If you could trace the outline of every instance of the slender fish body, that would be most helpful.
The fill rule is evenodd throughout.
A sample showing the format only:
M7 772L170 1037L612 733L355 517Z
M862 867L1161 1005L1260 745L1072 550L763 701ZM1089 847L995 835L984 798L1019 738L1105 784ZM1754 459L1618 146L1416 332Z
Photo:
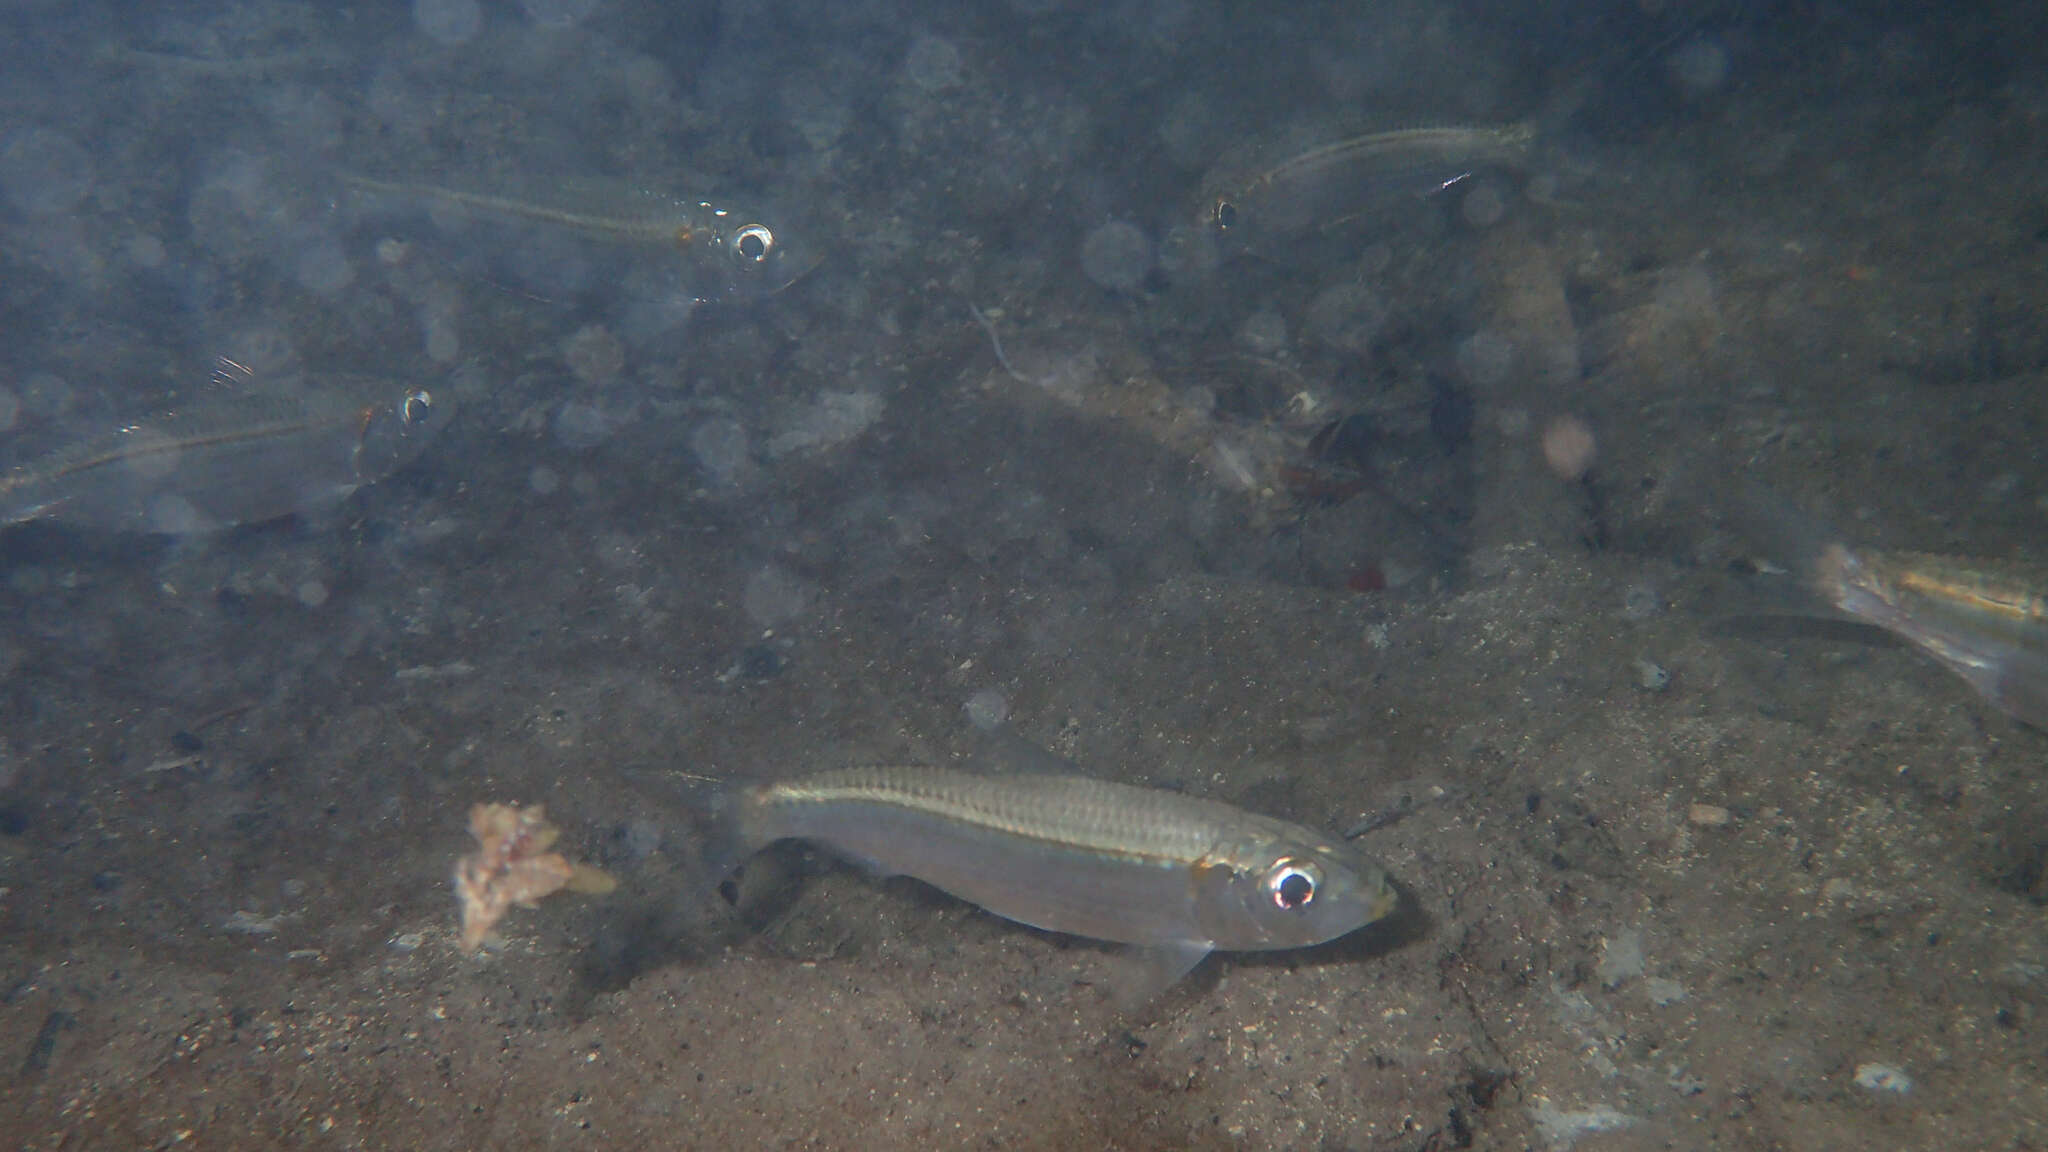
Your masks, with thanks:
M611 245L655 251L671 251L689 265L692 280L707 298L728 295L756 296L777 293L815 265L794 254L787 231L780 232L759 218L706 202L595 182L572 182L528 195L347 174L341 180L352 192L370 202L421 210L444 223L465 216L551 228Z
M1204 179L1199 194L1198 225L1230 249L1283 262L1296 257L1304 241L1365 221L1403 201L1417 201L1461 181L1479 168L1517 168L1525 163L1534 135L1528 124L1501 126L1420 128L1368 133L1274 158L1268 145L1254 146L1246 156L1221 163Z
M910 875L1005 918L1042 929L1159 950L1172 957L1175 977L1211 950L1287 950L1329 941L1389 914L1397 899L1383 870L1343 843L1300 826L1180 794L1053 774L986 775L928 768L875 768L840 771L751 788L730 799L729 812L741 854L781 839L809 840L885 874Z
M384 381L327 386L299 394L217 394L150 419L80 439L0 476L0 523L47 519L86 528L171 534L203 533L332 507L360 487L388 476L416 459L453 416L453 400Z

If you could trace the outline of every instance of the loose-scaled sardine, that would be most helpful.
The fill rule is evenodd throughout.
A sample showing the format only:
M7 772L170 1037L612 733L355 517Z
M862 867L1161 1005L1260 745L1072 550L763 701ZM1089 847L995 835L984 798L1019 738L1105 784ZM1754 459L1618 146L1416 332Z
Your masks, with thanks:
M783 838L811 841L887 875L909 875L1008 919L1039 928L1150 949L1162 988L1213 951L1296 949L1335 939L1389 914L1397 899L1384 871L1339 840L1290 823L1184 795L1056 774L985 775L929 768L872 768L839 771L746 789L726 801L736 857Z
M1243 156L1220 163L1200 185L1198 226L1232 249L1277 260L1287 259L1305 236L1335 231L1406 200L1418 200L1454 184L1482 167L1517 167L1526 160L1535 133L1526 123L1500 126L1415 128L1371 133L1276 157L1267 145L1254 146Z
M416 459L454 415L453 398L381 381L331 381L287 394L218 392L155 417L72 442L0 476L0 524L43 518L95 529L173 534L199 533L332 508L356 489L390 475Z
M524 195L348 174L341 177L346 186L359 195L440 214L467 213L486 218L552 227L609 244L673 251L692 264L693 280L707 298L725 295L767 295L781 290L809 271L817 259L799 254L792 236L755 217L706 202L595 182L568 182L539 193Z

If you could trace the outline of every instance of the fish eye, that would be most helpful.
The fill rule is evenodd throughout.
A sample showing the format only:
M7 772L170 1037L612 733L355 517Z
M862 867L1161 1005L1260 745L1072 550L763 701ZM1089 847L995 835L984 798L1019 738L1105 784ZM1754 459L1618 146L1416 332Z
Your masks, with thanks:
M1228 231L1236 227L1239 223L1239 209L1231 200L1223 199L1214 204L1213 219L1219 230Z
M1319 870L1310 864L1289 858L1278 862L1269 870L1265 878L1264 887L1276 907L1288 911L1299 910L1313 904L1320 879Z
M734 250L745 260L756 263L764 261L773 251L775 240L772 230L763 225L753 224L740 229L733 234L732 243Z
M431 416L434 404L431 393L425 390L418 390L408 394L404 399L401 408L401 417L408 426L422 422Z

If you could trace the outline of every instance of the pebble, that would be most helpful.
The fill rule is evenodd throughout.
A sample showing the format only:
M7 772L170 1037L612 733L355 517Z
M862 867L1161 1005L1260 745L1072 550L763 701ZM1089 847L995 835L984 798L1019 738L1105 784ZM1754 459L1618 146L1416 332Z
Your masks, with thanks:
M1688 807L1687 818L1691 824L1702 827L1724 827L1732 822L1732 812L1727 808L1722 806L1695 802Z
M1910 1075L1903 1070L1887 1064L1867 1062L1857 1066L1854 1072L1854 1081L1857 1086L1871 1092L1898 1095L1905 1095L1912 1090L1914 1083Z

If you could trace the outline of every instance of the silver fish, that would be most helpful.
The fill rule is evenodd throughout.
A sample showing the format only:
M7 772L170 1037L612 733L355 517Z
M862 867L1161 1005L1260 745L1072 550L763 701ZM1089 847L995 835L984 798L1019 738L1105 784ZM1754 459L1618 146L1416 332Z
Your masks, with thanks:
M986 775L941 769L884 767L838 771L746 789L726 801L735 858L782 839L808 840L888 875L910 875L1007 919L1046 930L1148 949L1160 989L1184 974L1210 952L1294 949L1330 941L1388 915L1397 899L1384 871L1339 840L1290 823L1181 794L1053 774Z
M529 195L346 174L342 183L360 196L424 209L431 214L464 213L488 219L537 224L613 245L679 254L689 264L693 282L705 299L726 295L759 296L776 293L807 273L819 260L799 252L788 229L779 231L762 219L707 202L590 181L572 181Z
M1535 134L1527 124L1482 127L1433 127L1366 133L1276 158L1263 142L1248 150L1249 154L1223 162L1204 179L1199 193L1198 226L1233 250L1284 262L1297 257L1306 239L1359 222L1401 200L1416 200L1455 184L1481 167L1518 167L1525 161Z
M170 534L194 534L331 508L360 487L386 477L415 460L454 416L453 399L385 382L331 383L314 391L292 394L214 394L151 419L72 442L0 476L0 524L44 518L88 528Z
M1841 612L1898 636L1953 671L2004 712L2034 727L2048 729L2048 590L2048 581L2039 573L2024 573L1984 562L1921 554L1889 554L1832 544L1821 548L1804 574L1808 585Z

